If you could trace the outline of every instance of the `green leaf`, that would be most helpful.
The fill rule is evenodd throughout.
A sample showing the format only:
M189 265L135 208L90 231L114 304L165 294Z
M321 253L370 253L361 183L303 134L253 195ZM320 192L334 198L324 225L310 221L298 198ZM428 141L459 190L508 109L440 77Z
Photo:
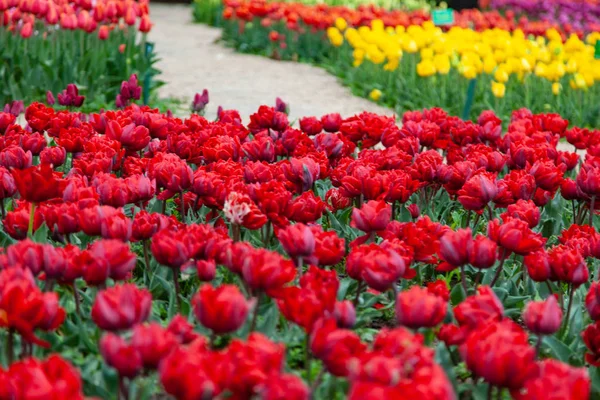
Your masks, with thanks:
M555 358L563 362L568 362L569 359L573 351L561 341L554 336L548 336L543 339L543 344L549 347L551 351Z
M48 242L48 234L49 230L45 222L34 232L32 239L34 242L44 244Z

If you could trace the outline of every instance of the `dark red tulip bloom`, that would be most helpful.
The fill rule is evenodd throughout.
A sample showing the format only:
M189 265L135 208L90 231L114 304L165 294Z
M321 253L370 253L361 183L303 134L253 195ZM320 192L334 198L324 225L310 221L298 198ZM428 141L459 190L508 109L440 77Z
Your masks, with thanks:
M133 123L127 125L122 128L117 121L109 121L106 130L106 137L121 142L124 148L131 151L139 151L144 149L150 143L150 134L148 129L144 126L137 126Z
M343 328L351 329L354 325L356 321L356 311L352 302L348 300L340 301L335 303L334 312L333 314L338 325Z
M156 369L162 360L174 349L177 344L177 339L175 335L157 323L148 323L150 324L136 326L133 330L133 335L131 339L131 344L136 351L140 354L144 367L148 369Z
M308 191L295 198L288 204L287 211L287 215L289 219L296 222L311 223L317 221L322 215L326 207L326 203L321 198L317 196L311 191Z
M498 192L495 174L487 172L481 172L466 181L465 185L457 192L458 196L458 200L466 210L480 211L485 208L490 201L494 200Z
M523 385L528 375L535 367L535 350L528 342L528 336L517 324L507 318L501 322L492 323L478 327L459 348L461 356L470 370L490 384L500 387L504 387L514 390L519 390Z
M146 321L150 314L152 301L152 295L145 289L139 289L133 284L123 284L114 286L99 292L92 307L91 315L94 322L100 329L111 331L116 331L130 329L135 325Z
M544 249L531 253L524 257L524 265L527 269L529 275L534 281L539 282L543 282L549 279L551 275L550 260L548 255Z
M585 361L593 366L600 366L600 322L596 321L595 323L591 324L583 331L582 336L584 342L589 352L585 354Z
M467 228L468 229L460 229L456 231L447 231L444 235L440 237L440 241L439 254L442 260L456 268L469 262L469 248L472 247L472 234L471 229Z
M254 230L258 229L267 223L268 219L261 211L248 195L242 194L238 192L232 191L226 199L223 209L225 216L230 223Z
M313 136L319 134L323 129L321 122L315 117L304 117L299 120L300 129L308 135Z
M562 165L558 166L552 161L538 161L533 164L529 170L529 173L534 176L534 178L538 187L544 190L551 191L555 191L559 188L566 170L566 166Z
M550 296L544 301L535 301L527 303L522 315L524 323L528 330L538 335L550 335L555 333L560 328L562 321L562 312L554 296Z
M340 128L342 121L342 116L338 113L331 113L333 114L328 114L321 117L321 123L324 130L331 133L338 132Z
M57 95L58 103L63 106L70 107L81 107L86 97L79 95L78 87L74 84L68 84L66 89L62 92Z
M577 176L576 181L578 188L584 193L590 196L595 196L600 195L600 167L586 163L584 163L581 168Z
M185 245L180 234L175 229L163 229L155 234L152 238L151 247L152 254L160 264L173 268L179 268L190 259L188 248Z
M84 400L83 387L80 372L73 366L58 355L51 355L45 360L40 360L32 357L23 359L10 365L7 371L0 370L0 381L2 385L0 389L0 396L7 399L22 398L50 398L55 397L67 399Z
M469 263L476 268L483 269L491 268L496 263L497 257L497 245L495 242L483 235L479 235L469 243L467 250Z
M578 249L568 247L564 245L558 245L548 251L548 255L551 274L550 279L554 281L565 282L571 283L576 287L586 282L589 277L589 271L585 260Z
M367 202L359 209L357 208L353 209L352 216L351 226L367 233L384 230L390 221L391 219L391 206L385 202L372 200L372 201Z
M176 314L171 320L168 325L167 330L174 335L177 340L180 344L188 344L202 337L198 333L194 332L194 327L185 317L180 314Z
M588 292L585 299L585 304L589 314L591 318L595 321L600 320L600 283L596 281L592 283Z
M450 297L450 292L448 286L446 282L438 279L437 281L431 282L427 284L427 288L428 292L437 296L441 298L447 302Z
M480 286L477 291L476 295L470 296L454 308L454 314L456 319L460 326L464 326L473 329L479 326L485 325L486 322L502 320L504 311L502 304L491 288L488 286Z
M192 301L195 315L203 326L211 330L216 334L222 334L234 332L242 326L245 322L249 311L253 305L245 299L243 295L235 285L222 285L217 288L213 288L210 284L204 284L199 291L194 297Z
M491 239L497 242L497 244L507 251L516 253L520 255L526 255L537 250L541 249L545 242L545 238L541 235L532 231L527 222L513 218L500 225L498 220L491 221L488 226L488 234Z
M413 329L424 328L431 328L441 323L445 317L447 312L447 303L443 298L429 292L428 289L417 286L413 286L408 290L400 292L396 300L396 316L399 324L406 326Z
M35 203L39 203L50 199L57 198L62 196L61 181L56 175L48 164L35 167L31 167L23 170L16 169L12 171L18 191L22 198L29 202Z
M13 169L21 170L26 169L31 167L32 163L32 153L29 151L26 152L23 148L13 145L11 145L0 151L0 165L8 169Z
M54 166L52 167L57 167L63 165L66 159L66 151L64 147L58 146L53 147L47 147L41 151L40 156L40 160L41 164L48 164Z
M281 165L282 170L287 180L288 180L294 185L296 192L300 194L311 189L314 183L320 177L320 167L318 163L310 157L305 157L301 158L292 158L287 162Z
M9 265L19 265L30 270L35 277L43 270L44 260L44 246L34 242L29 239L25 239L14 244L6 248L6 255Z
M342 259L346 253L345 244L345 240L337 236L336 232L332 231L323 232L319 226L311 226L315 240L315 247L314 256L318 265L323 266L328 265L332 266L338 264Z
M284 399L293 400L308 400L310 397L310 393L309 389L302 379L295 375L291 374L281 374L266 380L268 381L259 389L261 399L266 400L280 400Z
M278 232L277 236L287 254L293 259L305 257L309 257L315 252L315 237L311 228L306 225L300 223L298 224L290 225Z
M529 200L525 200L519 199L516 203L508 206L507 211L501 215L502 220L506 222L511 218L520 219L528 223L529 227L533 228L538 225L540 220L541 214L540 209L535 205L533 201Z
M136 260L135 254L131 252L128 245L119 240L109 239L95 241L86 252L88 253L86 258L87 262L84 269L84 280L91 285L103 284L107 277L117 280L125 280L133 270L135 266Z
M266 291L272 291L280 288L294 279L296 275L296 269L291 261L283 258L280 254L264 249L252 249L246 254L244 259L240 260L241 264L241 274L244 280L253 290Z
M12 197L17 191L17 187L13 175L5 168L0 166L0 200Z
M392 247L388 248L375 244L357 246L351 250L346 263L346 268L348 275L354 279L361 281L365 281L369 287L379 291L384 291L392 287L406 271L406 264L404 260Z
M588 372L585 368L576 368L556 360L550 359L546 359L537 363L534 373L529 376L523 387L517 392L510 393L515 400L546 400L550 396L566 400L589 399L591 391L591 384Z
M124 339L112 333L105 333L102 337L99 344L100 353L108 365L116 369L120 376L129 378L133 378L139 374L143 367L142 357L135 347L131 344L126 343Z

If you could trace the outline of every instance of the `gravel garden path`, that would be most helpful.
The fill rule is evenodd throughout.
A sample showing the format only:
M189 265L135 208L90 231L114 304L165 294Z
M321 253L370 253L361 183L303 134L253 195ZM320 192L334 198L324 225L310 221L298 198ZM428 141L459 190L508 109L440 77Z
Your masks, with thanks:
M369 101L352 95L349 89L342 86L335 78L324 70L313 66L291 62L274 61L263 57L237 53L217 41L220 36L220 29L192 22L190 6L180 5L156 4L151 5L151 16L155 25L150 34L150 40L154 41L161 60L157 66L163 73L159 78L167 83L158 91L160 96L180 99L189 104L195 93L207 88L211 94L206 117L213 118L219 105L227 109L237 109L245 119L262 104L273 105L277 96L290 104L292 120L304 116L320 116L327 113L338 112L346 117L365 110L392 116L393 111Z

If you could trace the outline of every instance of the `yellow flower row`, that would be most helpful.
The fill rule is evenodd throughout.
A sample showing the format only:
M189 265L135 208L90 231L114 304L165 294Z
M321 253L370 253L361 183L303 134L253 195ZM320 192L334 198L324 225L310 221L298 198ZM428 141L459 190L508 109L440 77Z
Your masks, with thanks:
M600 80L600 60L594 59L594 44L600 37L600 33L592 33L583 41L573 34L564 44L557 30L548 30L545 37L527 38L521 30L509 31L495 29L479 32L469 29L454 27L445 32L428 21L421 25L391 27L385 27L382 21L374 20L370 27L349 28L343 19L338 18L334 26L329 28L327 32L330 42L335 46L340 46L346 41L353 49L354 66L358 68L366 59L376 64L382 64L384 70L393 71L397 69L404 54L419 54L420 58L416 68L417 74L422 77L448 74L453 67L466 79L473 79L482 74L491 75L495 81L491 88L496 97L504 97L505 83L513 76L521 81L531 74L553 82L552 90L555 95L562 90L558 81L565 76L570 77L570 86L574 89L587 89Z

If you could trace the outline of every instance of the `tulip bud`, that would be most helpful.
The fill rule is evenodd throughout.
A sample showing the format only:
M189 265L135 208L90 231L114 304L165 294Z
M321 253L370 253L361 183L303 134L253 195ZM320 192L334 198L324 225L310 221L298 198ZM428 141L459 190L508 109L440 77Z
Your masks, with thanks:
M371 200L373 201L366 202L360 209L356 208L353 209L352 214L351 226L364 232L369 233L376 231L383 231L391 220L391 207L386 202Z
M415 329L423 327L431 328L442 322L446 315L447 311L447 302L441 297L431 293L425 288L417 286L413 286L409 290L399 293L396 302L396 315L399 324Z
M415 203L416 204L411 204L407 206L407 208L410 214L412 219L416 219L419 218L420 214L420 210L419 206Z
M306 225L300 223L298 224L292 225L280 230L277 236L281 243L284 249L293 260L299 257L308 257L312 255L315 250L315 239L312 230Z
M585 299L585 304L591 318L596 321L600 319L600 282L596 281L591 284L591 285Z
M467 248L469 263L476 268L483 269L491 268L496 263L497 257L497 245L495 242L483 235L478 235L477 237L468 243Z
M252 304L246 300L243 295L235 285L222 285L215 289L209 284L204 284L199 291L194 297L192 301L195 314L198 319L203 325L217 334L222 334L234 332L244 324L247 316Z
M550 335L556 332L560 327L562 320L562 311L558 305L556 298L554 296L550 296L544 301L529 302L526 306L522 314L526 327L532 332L539 335Z
M347 300L342 301L335 302L334 312L334 316L336 320L338 325L343 328L351 329L354 325L356 320L356 311L351 301Z
M107 333L102 336L99 346L100 352L106 363L117 370L120 376L124 377L133 378L139 374L143 367L141 355L131 344L127 344L123 338L111 333Z

